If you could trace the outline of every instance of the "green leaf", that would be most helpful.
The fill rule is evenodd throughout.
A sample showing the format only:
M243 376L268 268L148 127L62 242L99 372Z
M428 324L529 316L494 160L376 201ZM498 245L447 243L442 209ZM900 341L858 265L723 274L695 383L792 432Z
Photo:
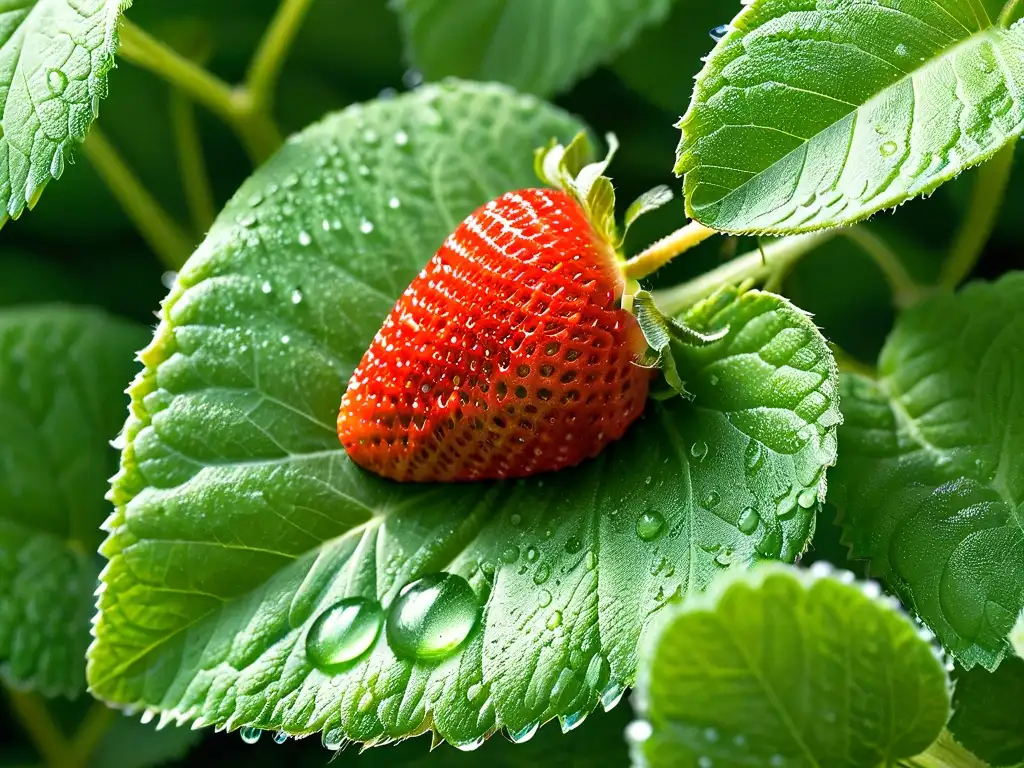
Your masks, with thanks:
M984 161L1023 130L1024 118L1024 24L1006 30L993 27L978 0L881 0L871 3L849 0L821 3L804 0L757 0L746 7L732 23L733 30L716 48L699 78L690 109L680 123L682 134L676 172L685 175L686 200L692 216L711 228L733 232L792 233L851 223L932 190L969 167Z
M0 676L15 686L36 689L46 695L75 695L84 688L82 657L88 642L89 618L98 569L93 554L100 540L99 526L108 512L102 490L116 463L108 444L124 415L123 382L135 367L131 354L145 342L145 330L94 311L52 307L0 310L0 465L4 470L0 477Z
M957 741L994 768L1024 764L1024 713L1020 705L1024 698L1024 660L1010 657L993 673L980 668L957 672L953 703L954 713L948 727Z
M26 207L33 207L47 183L63 174L66 153L83 140L98 112L99 100L106 95L106 75L113 65L118 42L117 27L122 12L131 0L26 0L6 10L0 36L4 65L0 80L0 126L0 212L16 219Z
M630 726L635 765L707 768L711 766L785 766L843 768L871 768L920 753L938 737L949 715L949 681L935 647L918 636L916 626L874 584L856 585L848 571L832 578L828 566L802 571L778 565L769 565L721 578L706 594L667 611L645 645L635 700L642 720Z
M544 96L563 91L629 45L644 27L662 22L667 17L673 0L571 0L555 3L545 0L391 0L403 26L408 60L431 80L452 76L507 83L521 90Z
M843 376L843 410L847 422L841 433L843 459L833 477L840 493L834 498L843 515L844 537L856 557L870 559L871 572L883 578L911 610L919 615L966 668L978 664L994 669L1009 649L1007 636L1024 606L1024 535L1020 518L1024 493L1024 456L1018 448L1024 440L1024 273L1013 273L994 284L973 283L956 296L936 297L903 315L879 358L878 381L855 375Z
M674 595L701 588L723 567L770 556L792 560L806 546L835 452L837 375L827 346L806 315L774 295L728 292L693 309L685 323L703 333L729 326L728 337L680 357L698 404L657 405L618 443L579 468L508 484L402 485L358 470L338 444L335 422L344 385L393 303L462 218L501 192L531 184L533 147L573 137L580 126L562 112L500 86L450 83L347 109L300 134L241 188L179 277L131 391L133 401L104 554L109 558L87 676L95 693L111 701L234 728L245 725L300 734L322 731L335 748L343 737L372 744L428 731L469 748L500 728L523 740L554 716L571 729L601 700L609 708L634 678L637 642L648 619ZM415 662L392 651L396 624L372 634L377 601L389 608L405 585L441 570L464 578L446 581L453 618L441 627L470 633L447 659ZM335 668L315 669L306 651L310 630L326 609L346 598L362 598L346 616L360 618L356 658ZM318 658L345 648L310 642ZM397 632L399 651L420 638Z

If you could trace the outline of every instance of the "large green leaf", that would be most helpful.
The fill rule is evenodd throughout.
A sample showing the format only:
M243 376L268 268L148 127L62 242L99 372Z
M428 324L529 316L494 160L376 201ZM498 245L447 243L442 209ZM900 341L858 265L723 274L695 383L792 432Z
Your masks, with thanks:
M1024 606L1024 533L1020 514L1024 497L1024 402L1024 273L1014 273L993 284L972 284L958 295L933 298L902 317L880 356L877 381L856 375L843 376L843 409L847 424L841 432L842 461L834 477L839 489L836 501L844 516L845 537L856 556L871 559L871 572L882 577L931 628L965 666L996 667L1009 648L1007 635Z
M680 768L759 766L814 768L872 768L921 753L938 737L949 715L949 681L937 652L893 602L880 597L877 585L856 585L848 572L831 578L828 567L803 571L776 565L721 578L707 593L667 612L645 647L636 697L641 720L630 726L635 765Z
M67 152L83 140L98 111L100 98L106 95L106 76L113 64L117 43L117 27L121 12L132 0L22 0L5 6L0 23L0 124L0 210L3 221L8 216L17 218L27 206L32 208L50 179L61 177Z
M993 27L979 0L755 0L733 21L733 31L718 45L699 78L689 112L682 120L677 173L686 175L686 195L691 215L708 226L727 231L793 233L853 222L932 190L970 166L983 162L1024 128L1024 24L1007 30Z
M91 310L52 307L0 310L0 512L0 676L15 685L37 689L47 695L75 695L84 685L83 656L88 642L89 618L98 569L93 553L100 541L99 527L109 510L103 499L105 482L116 465L108 444L124 415L123 381L135 367L132 353L145 343L145 330Z
M580 125L559 111L500 86L451 83L346 110L303 132L243 186L180 275L134 385L121 472L115 480L103 593L88 674L93 691L106 699L217 725L260 727L374 743L431 730L453 743L472 747L500 727L522 739L556 715L571 729L600 701L610 707L634 678L637 641L649 617L674 595L702 588L719 569L765 556L792 559L806 546L835 452L837 376L827 347L808 317L775 295L727 291L694 310L686 321L697 330L731 329L722 341L679 357L697 406L679 400L655 406L623 440L580 468L509 484L405 485L388 482L355 467L340 448L335 432L336 411L347 380L395 300L461 218L502 191L534 183L532 149L555 136L568 140ZM410 662L405 631L372 633L377 601L389 607L403 586L438 570L456 574L439 631L475 628L453 656ZM339 668L316 669L305 648L318 616L340 599L363 597L369 650Z
M978 668L956 674L956 685L954 697L954 713L948 727L957 741L994 768L1024 764L1024 711L1020 708L1024 697L1024 659L1008 658L994 673Z
M447 76L499 81L542 96L560 92L629 45L644 27L664 21L673 0L465 0L391 0L402 21L409 61L432 80Z

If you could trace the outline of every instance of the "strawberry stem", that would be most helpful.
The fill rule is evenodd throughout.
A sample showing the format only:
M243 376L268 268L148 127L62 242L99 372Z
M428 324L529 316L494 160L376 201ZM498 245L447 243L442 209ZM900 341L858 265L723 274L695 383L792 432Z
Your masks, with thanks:
M698 222L693 221L682 228L658 241L625 263L624 273L627 280L640 280L652 274L677 256L698 245L717 233L717 231L706 227Z

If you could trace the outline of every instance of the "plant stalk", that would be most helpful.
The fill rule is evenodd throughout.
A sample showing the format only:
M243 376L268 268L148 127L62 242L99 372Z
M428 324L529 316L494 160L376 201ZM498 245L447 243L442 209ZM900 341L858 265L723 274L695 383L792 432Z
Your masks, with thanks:
M762 282L780 270L786 270L806 255L838 235L840 230L829 230L808 234L787 237L765 245L764 249L758 249L738 257L729 262L682 285L656 292L655 298L658 305L665 314L675 315L710 295L713 291L725 284L737 284L747 281Z
M208 231L215 217L215 204L197 127L194 105L181 90L173 89L170 98L170 113L175 139L182 184L195 232L202 237Z
M75 754L85 761L94 753L103 737L114 722L116 715L115 711L99 701L94 701L75 733L72 743Z
M1004 28L1009 28L1012 22L1018 6L1022 0L1009 0L1004 7L997 21L998 25Z
M39 754L50 768L82 768L85 762L76 752L52 719L43 699L36 694L18 691L7 686L7 695L14 712Z
M94 125L82 146L83 153L92 164L150 247L161 259L168 269L179 270L194 249L192 241L171 217L150 194L119 155L100 129Z
M640 280L652 274L677 256L689 250L719 232L706 227L698 222L693 221L682 228L660 240L626 262L624 266L624 273L627 280Z
M953 291L970 275L990 238L998 218L1010 177L1016 140L1013 140L981 167L977 174L969 210L955 241L949 257L943 267L940 284Z
M291 46L304 20L313 0L283 0L263 37L250 65L246 79L246 85L256 109L269 112L273 105L275 88L282 68Z
M908 308L923 298L924 292L905 268L900 258L882 238L863 225L854 225L839 232L853 242L871 258L882 273L890 287L895 305L900 308Z

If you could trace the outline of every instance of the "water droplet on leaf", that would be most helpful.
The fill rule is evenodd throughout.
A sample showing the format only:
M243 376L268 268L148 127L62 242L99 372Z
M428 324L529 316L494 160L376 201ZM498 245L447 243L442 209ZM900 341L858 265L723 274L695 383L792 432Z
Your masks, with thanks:
M759 517L757 512L751 507L747 507L741 513L737 521L737 528L743 533L749 535L755 531L759 522Z
M702 440L698 440L691 445L690 452L692 456L702 462L709 452L709 448L706 442Z
M47 74L47 84L49 89L53 95L61 95L67 87L68 79L64 73L58 69L51 69Z
M252 726L248 726L241 729L240 730L239 734L244 743L249 744L255 744L259 739L262 733L261 729Z
M556 629L562 624L562 612L556 609L549 617L546 623L547 628L552 631Z
M275 732L273 739L276 744L284 744L288 740L288 736L283 730L279 730Z
M361 597L351 597L339 601L319 615L310 629L306 641L306 653L312 663L320 669L328 668L351 661L363 654L372 646L379 632L383 619L383 610L378 602Z
M460 576L448 573L439 573L426 576L404 587L389 610L386 625L388 642L397 655L409 658L438 659L451 654L465 641L475 626L478 619L480 604L471 586Z
M636 524L636 531L638 536L641 540L649 542L655 540L662 532L665 525L665 520L662 514L654 510L649 510L642 513L638 518Z
M729 31L729 25L719 25L710 30L709 33L710 37L717 43L726 37Z
M534 583L538 585L544 584L550 578L550 568L546 563L542 563L537 569L534 575Z
M529 724L520 730L508 732L508 738L514 743L521 744L530 740L536 733L539 727L539 722Z
M896 153L898 149L898 145L894 142L890 141L882 144L880 150L882 155L886 157L890 157Z
M370 220L363 218L359 226L360 231L364 234L371 234L374 230L374 225Z
M309 246L312 242L312 237L308 232L304 231L300 231L298 237L298 241L301 246Z

